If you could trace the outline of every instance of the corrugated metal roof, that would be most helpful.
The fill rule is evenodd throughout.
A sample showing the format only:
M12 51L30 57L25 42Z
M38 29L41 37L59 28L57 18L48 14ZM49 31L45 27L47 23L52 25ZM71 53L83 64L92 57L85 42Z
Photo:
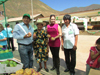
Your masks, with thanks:
M22 19L22 17L18 17L14 18L11 18L7 20L8 22L17 21L21 21ZM41 16L45 17L41 14L35 14L37 15L33 15L33 18L37 18L36 17L41 15ZM31 17L32 18L32 14Z

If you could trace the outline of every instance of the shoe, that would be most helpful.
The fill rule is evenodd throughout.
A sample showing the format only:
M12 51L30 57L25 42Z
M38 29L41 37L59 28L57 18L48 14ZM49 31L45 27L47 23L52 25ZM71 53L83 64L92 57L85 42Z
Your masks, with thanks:
M55 67L53 67L49 70L53 70L51 71L55 70Z
M75 73L70 72L70 75L75 75Z
M60 75L60 73L59 69L56 69L57 75Z
M69 69L65 69L64 72L69 72Z
M48 68L44 68L46 72L49 72Z
M38 68L37 72L38 72L43 68Z

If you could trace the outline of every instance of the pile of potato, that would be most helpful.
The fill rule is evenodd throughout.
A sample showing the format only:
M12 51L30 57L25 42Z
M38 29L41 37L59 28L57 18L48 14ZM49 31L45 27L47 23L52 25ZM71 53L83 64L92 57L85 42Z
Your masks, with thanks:
M25 70L21 69L15 72L17 73L13 74L10 75L43 75L39 72L36 72L34 69L30 68L31 69L27 68Z

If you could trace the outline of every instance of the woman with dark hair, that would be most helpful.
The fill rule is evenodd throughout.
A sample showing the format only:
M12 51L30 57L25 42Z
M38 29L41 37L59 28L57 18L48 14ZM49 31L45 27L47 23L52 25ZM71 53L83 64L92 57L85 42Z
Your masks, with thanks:
M3 25L1 23L0 26L0 45L4 46L2 47L6 49L7 49L7 35L5 30L4 29Z
M57 75L61 74L60 73L59 69L60 63L59 56L60 42L60 36L62 35L61 28L58 24L55 24L56 18L55 20L55 15L50 15L50 23L51 24L47 25L47 34L49 34L50 35L49 42L48 48L49 46L53 57L53 66L51 70L52 70L56 69Z

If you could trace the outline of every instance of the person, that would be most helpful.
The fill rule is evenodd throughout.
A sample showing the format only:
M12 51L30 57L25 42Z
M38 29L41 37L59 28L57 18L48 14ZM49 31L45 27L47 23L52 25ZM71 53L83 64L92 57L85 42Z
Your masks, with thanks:
M19 24L18 20L16 23L17 24Z
M7 49L7 34L5 30L4 29L3 25L1 23L0 25L0 45L3 46L4 49Z
M18 46L18 50L21 58L21 61L24 65L23 69L28 68L32 68L33 66L33 43L32 45L33 41L33 35L34 31L32 27L31 27L29 23L31 20L30 15L28 14L24 14L22 20L23 22L16 25L15 26L13 32L13 36L16 40L17 39Z
M14 51L15 49L14 49L14 43L13 43L13 31L9 24L7 24L7 28L4 29L7 31L7 35L9 36L7 37L8 49L11 49L12 48L12 51ZM10 46L10 43L11 43L11 46ZM12 47L11 47L12 46Z
M89 75L89 72L91 68L99 69L100 67L100 39L99 37L96 41L96 45L91 47L90 50L89 56L86 62L87 63L86 66L86 75Z
M55 15L50 15L50 23L51 24L47 25L47 34L49 34L50 35L49 40L48 48L49 46L53 57L53 68L52 66L51 70L57 69L56 70L57 75L60 75L59 67L60 65L59 53L60 45L60 36L62 36L61 27L57 24L55 24Z
M43 28L46 32L47 25L48 25L47 21L44 21L43 23L43 27L42 30Z
M64 22L64 25L62 27L62 31L61 44L62 44L61 47L64 52L65 56L65 62L67 66L67 67L68 68L63 71L66 72L70 71L70 75L75 75L75 71L76 59L76 54L77 44L78 38L79 30L76 24L72 23L71 22L71 16L67 14L66 15L65 14L63 18ZM71 56L71 60L70 58Z
M48 37L47 39L47 34L45 30L42 29L43 25L43 21L40 19L41 20L37 20L36 26L37 24L37 28L38 29L34 30L34 37L33 35L34 41L34 48L33 46L35 54L35 55L37 62L38 64L39 62L39 67L37 71L38 73L42 68L41 62L43 61L44 63L44 68L46 72L49 72L48 67L47 69L46 63L48 59L48 52L47 45L47 41ZM36 35L36 36L35 37L35 35Z

